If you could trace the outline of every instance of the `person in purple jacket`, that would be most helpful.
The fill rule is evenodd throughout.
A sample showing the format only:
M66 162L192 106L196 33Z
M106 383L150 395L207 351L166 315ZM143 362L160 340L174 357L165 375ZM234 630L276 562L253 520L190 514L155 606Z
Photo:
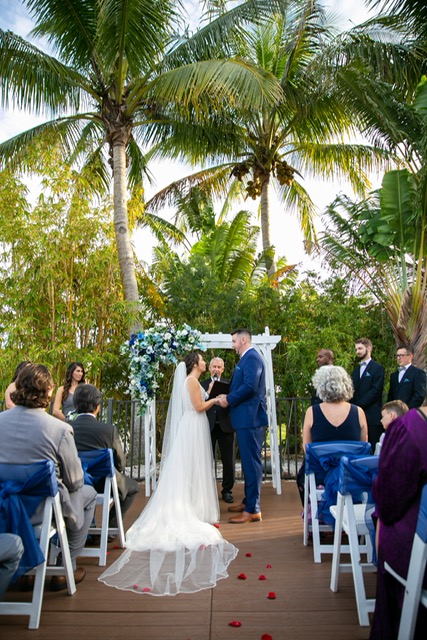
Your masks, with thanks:
M218 397L220 406L225 407L229 406L232 426L236 432L244 477L244 486L245 496L241 504L229 507L228 511L238 514L228 521L233 524L240 524L261 521L260 495L262 480L262 463L261 454L267 425L265 367L263 358L252 345L252 337L249 329L237 329L231 333L233 347L240 356L240 360L233 373L229 393Z
M373 494L379 519L377 592L374 615L370 640L389 640L397 638L404 593L404 587L391 576L384 568L385 561L403 577L407 576L413 540L417 522L422 488L427 481L427 406L412 409L404 415L397 418L388 426L387 435L382 446L379 462L378 476L373 485ZM420 640L427 638L427 609L421 606L418 615L415 637ZM427 588L427 575L424 575L424 588Z

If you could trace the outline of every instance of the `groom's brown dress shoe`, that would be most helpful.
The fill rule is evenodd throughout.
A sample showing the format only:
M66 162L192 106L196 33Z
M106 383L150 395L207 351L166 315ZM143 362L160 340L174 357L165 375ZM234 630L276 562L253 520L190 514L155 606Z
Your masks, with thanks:
M229 523L234 524L242 524L252 522L257 522L262 521L262 516L261 512L254 514L249 513L245 511L242 512L241 515L233 517L229 519Z
M242 502L241 504L235 505L228 507L228 511L234 513L240 513L244 511L245 510L245 506Z
M53 575L50 581L50 591L59 591L67 589L67 584L66 577L61 575ZM74 573L75 584L78 584L84 580L86 574L86 570L82 567L77 567Z

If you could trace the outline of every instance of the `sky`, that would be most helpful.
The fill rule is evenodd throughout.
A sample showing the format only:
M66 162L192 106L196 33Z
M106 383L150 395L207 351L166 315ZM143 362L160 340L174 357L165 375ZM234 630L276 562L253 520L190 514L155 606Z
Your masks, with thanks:
M320 265L319 259L310 258L304 253L303 239L296 217L283 213L283 207L273 195L271 199L271 233L276 249L277 256L285 257L288 264L298 264L301 269L318 269ZM31 20L19 0L0 0L0 28L5 30L9 29L27 38L32 26ZM333 12L335 20L344 30L365 20L369 14L361 0L325 0L323 4ZM3 141L44 121L44 117L37 117L22 111L6 111L0 108L0 141ZM146 184L146 197L148 198L169 183L192 173L192 169L177 162L154 163L149 167L156 183L152 186ZM352 194L348 183L336 181L332 183L306 179L304 184L320 212L330 203L339 192ZM137 256L142 260L149 263L155 241L148 230L137 230L134 235L133 240ZM258 202L249 198L237 206L236 211L244 208L254 213L254 224L259 224L257 213ZM184 0L190 19L196 20L198 13L198 0ZM38 189L37 182L30 181L29 186L34 198ZM169 210L159 214L170 219L172 214ZM319 217L315 223L318 231L322 228ZM261 238L258 245L261 249Z

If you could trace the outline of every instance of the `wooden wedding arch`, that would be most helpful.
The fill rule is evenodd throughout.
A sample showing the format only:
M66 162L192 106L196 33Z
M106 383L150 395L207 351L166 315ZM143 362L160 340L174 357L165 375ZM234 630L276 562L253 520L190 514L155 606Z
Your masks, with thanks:
M264 333L252 336L252 344L259 352L265 361L266 369L266 393L269 437L273 486L277 494L281 494L281 481L280 460L277 423L274 379L272 361L272 352L280 340L281 336L271 336L267 326ZM156 413L155 398L148 403L144 418L145 448L145 492L147 497L156 488L157 480L156 437ZM206 333L201 335L200 340L208 349L232 349L230 334L214 334Z

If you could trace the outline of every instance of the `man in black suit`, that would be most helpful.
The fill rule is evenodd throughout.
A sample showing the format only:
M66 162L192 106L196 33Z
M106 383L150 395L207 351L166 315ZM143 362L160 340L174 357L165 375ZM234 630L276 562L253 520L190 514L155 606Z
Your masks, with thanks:
M98 421L97 416L100 410L101 394L97 387L87 383L78 385L73 396L75 408L78 414L71 424L73 428L76 446L78 451L84 451L108 448L112 448L120 501L122 516L127 512L139 490L137 481L123 474L126 464L126 460L119 434L115 426ZM117 523L114 506L110 510L109 523L111 527L116 527ZM103 491L103 480L100 485L94 488L99 492Z
M368 427L368 439L374 451L375 445L379 440L383 432L381 420L381 410L383 403L383 392L385 371L383 366L373 360L371 356L373 347L372 342L366 338L361 338L356 340L355 347L357 356L359 363L353 371L352 376L354 390L354 394L351 402L364 410L367 419Z
M316 360L317 358L317 364L318 368L328 365L334 365L334 355L333 351L329 349L322 348L318 350ZM310 403L312 405L319 404L322 402L317 395L316 390L313 391Z
M396 354L399 366L398 371L394 372L390 377L390 386L388 396L388 401L396 400L398 399L406 403L409 409L421 406L425 400L426 394L426 372L414 366L412 363L414 353L412 348L405 345L398 347Z
M228 503L233 503L234 499L232 495L232 490L234 485L235 469L235 438L234 431L231 425L229 410L215 405L206 412L209 422L211 433L213 451L215 456L215 450L216 442L218 442L223 469L222 488L222 496L224 501ZM211 359L209 367L211 378L201 382L202 387L208 392L212 382L216 380L220 380L224 371L224 362L220 357L215 357ZM223 377L222 382L228 382Z

